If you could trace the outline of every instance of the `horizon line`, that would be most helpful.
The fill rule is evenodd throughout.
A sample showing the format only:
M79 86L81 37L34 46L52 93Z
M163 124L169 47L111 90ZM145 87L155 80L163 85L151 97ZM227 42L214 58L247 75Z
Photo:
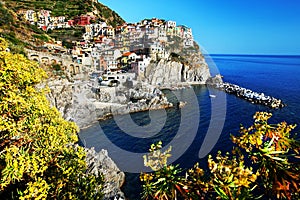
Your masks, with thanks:
M276 57L284 56L295 57L299 57L300 55L300 54L262 54L260 53L256 54L250 53L252 54L242 53L203 53L203 55L214 56L263 56L261 57L266 56L278 56Z

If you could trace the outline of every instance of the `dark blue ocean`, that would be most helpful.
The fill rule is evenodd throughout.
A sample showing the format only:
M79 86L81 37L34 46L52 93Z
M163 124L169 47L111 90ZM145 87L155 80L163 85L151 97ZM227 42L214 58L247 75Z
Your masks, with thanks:
M287 106L281 109L273 110L267 107L260 105L255 105L232 95L228 95L220 91L204 86L195 86L191 89L181 90L175 92L165 91L166 95L175 103L180 100L189 102L182 110L175 108L164 111L156 111L153 113L146 112L131 114L130 116L134 123L141 127L146 127L145 132L133 136L127 134L130 129L126 130L118 126L126 126L127 121L125 120L112 118L93 125L91 127L80 132L80 138L83 144L88 147L93 147L97 150L104 148L108 149L112 146L117 146L119 150L140 154L146 153L150 145L154 142L162 140L164 145L175 145L174 150L174 162L184 168L191 168L197 161L205 168L207 164L207 157L199 159L199 152L202 145L208 144L204 151L208 149L210 154L215 154L219 149L223 152L230 151L233 145L228 135L238 133L240 123L246 126L252 125L253 119L253 115L258 111L265 111L272 112L273 116L270 121L273 123L286 121L290 124L299 124L294 133L299 132L300 120L300 56L267 56L233 55L213 55L205 59L211 67L212 74L219 73L224 76L224 81L237 84L255 91L281 99ZM126 181L123 189L128 199L139 199L140 187L137 173L126 173ZM130 158L125 158L122 153L118 154L118 149L114 148L109 154L115 160L119 161L118 165L137 167L143 165L142 160L137 161ZM210 93L216 95L216 98L209 98ZM157 124L155 127L147 126L152 123ZM140 130L136 127L133 127L131 131ZM131 126L129 122L127 126Z

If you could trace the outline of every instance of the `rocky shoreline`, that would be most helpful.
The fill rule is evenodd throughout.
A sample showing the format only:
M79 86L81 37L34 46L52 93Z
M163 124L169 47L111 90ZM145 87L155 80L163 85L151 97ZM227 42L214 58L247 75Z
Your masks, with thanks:
M136 81L130 84L132 87L126 87L127 84L120 85L117 87L107 87L99 86L99 84L90 80L70 81L66 79L56 80L58 79L49 80L48 85L51 92L47 95L52 106L55 106L62 114L66 120L73 121L82 129L86 128L95 122L107 119L116 115L122 115L136 112L172 108L176 106L179 108L185 107L186 102L180 102L176 105L171 104L161 90L176 90L189 88L193 85L205 84L224 91L229 94L233 94L252 103L260 104L268 106L272 108L280 108L285 106L282 101L273 97L267 96L262 93L257 93L237 85L223 82L222 77L218 75L214 77L209 77L205 82L189 81L191 82L165 83L160 85L154 86L142 81ZM106 180L104 188L105 199L126 199L120 188L125 180L125 175L117 167L109 157L107 151L103 150L97 153L94 149L86 149L87 153L87 161L90 173L101 173L105 174Z
M48 95L51 105L56 107L62 114L64 118L70 121L74 121L81 129L88 127L92 123L97 121L100 119L105 119L114 115L120 115L150 110L154 110L170 108L174 107L163 94L161 90L146 83L136 83L132 88L127 88L122 86L118 87L100 87L96 84L90 81L84 81L70 82L64 79L62 80L53 80L48 83L51 91Z

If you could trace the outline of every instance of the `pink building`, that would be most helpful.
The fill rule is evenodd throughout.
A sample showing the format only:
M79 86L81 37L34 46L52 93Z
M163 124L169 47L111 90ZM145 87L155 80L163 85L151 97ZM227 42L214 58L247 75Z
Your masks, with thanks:
M87 25L91 24L91 20L95 20L95 17L87 15L81 15L83 16L78 16L74 18L74 25L84 26Z

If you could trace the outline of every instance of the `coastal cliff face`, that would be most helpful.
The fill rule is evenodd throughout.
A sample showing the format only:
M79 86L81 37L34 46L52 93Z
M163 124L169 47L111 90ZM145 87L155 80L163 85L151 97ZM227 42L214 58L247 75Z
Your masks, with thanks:
M147 67L144 75L149 84L154 85L168 86L173 85L184 83L195 84L205 84L207 80L211 77L209 69L207 64L198 44L194 40L193 45L187 47L184 42L184 38L179 37L175 36L170 36L165 44L165 48L169 55L163 58L157 59L153 59L151 63Z
M171 84L176 84L185 82L192 83L205 84L206 80L210 77L210 73L207 64L204 62L196 66L185 65L185 64L179 62L164 60L160 60L157 64L155 63L151 63L147 68L145 75L146 78L151 85L163 85L167 86Z
M102 149L100 152L96 152L93 147L90 149L86 148L86 160L88 168L88 172L87 173L96 175L97 176L101 174L105 174L104 178L104 182L103 191L104 195L103 200L124 200L125 198L124 194L120 189L123 184L125 180L125 176L124 172L120 171L120 170L114 162L108 155L107 151Z

